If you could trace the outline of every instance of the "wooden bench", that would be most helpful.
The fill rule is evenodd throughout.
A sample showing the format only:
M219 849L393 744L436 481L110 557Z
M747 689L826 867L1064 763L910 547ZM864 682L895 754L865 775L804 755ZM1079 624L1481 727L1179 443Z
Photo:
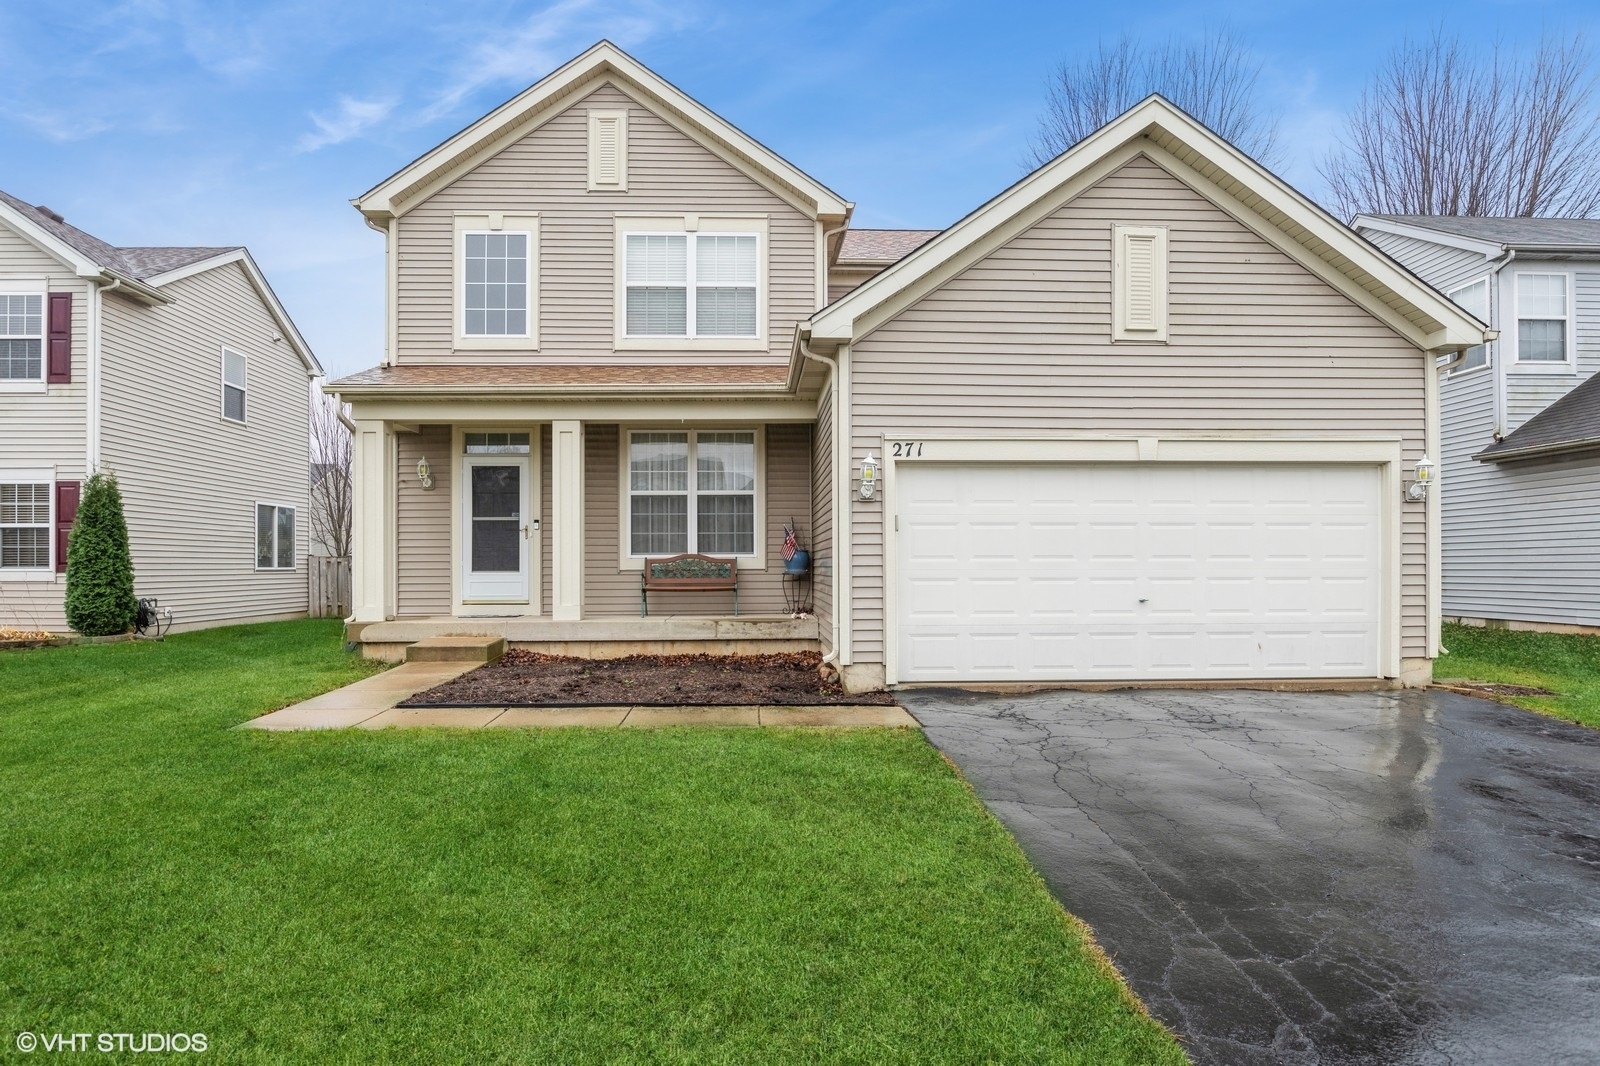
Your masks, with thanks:
M663 558L646 558L641 579L641 618L648 615L648 591L679 591L696 592L733 591L734 616L738 615L737 565L735 558L721 559L699 554L687 553Z

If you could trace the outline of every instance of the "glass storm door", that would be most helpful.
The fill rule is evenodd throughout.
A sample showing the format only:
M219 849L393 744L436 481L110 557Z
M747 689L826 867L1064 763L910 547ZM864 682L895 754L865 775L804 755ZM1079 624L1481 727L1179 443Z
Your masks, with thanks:
M465 459L462 596L463 602L524 603L529 601L530 526L528 460L520 457L486 456Z

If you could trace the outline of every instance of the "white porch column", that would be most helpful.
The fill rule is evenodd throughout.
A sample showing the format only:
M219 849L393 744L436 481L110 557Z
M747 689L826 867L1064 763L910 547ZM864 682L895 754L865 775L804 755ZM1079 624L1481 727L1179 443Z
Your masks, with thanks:
M394 526L397 468L394 431L384 421L356 419L353 439L352 578L352 614L348 621L355 623L382 622L395 614Z
M556 620L580 620L583 615L583 590L585 533L584 454L583 423L577 420L561 420L552 422L551 513L549 520L552 525L552 618Z

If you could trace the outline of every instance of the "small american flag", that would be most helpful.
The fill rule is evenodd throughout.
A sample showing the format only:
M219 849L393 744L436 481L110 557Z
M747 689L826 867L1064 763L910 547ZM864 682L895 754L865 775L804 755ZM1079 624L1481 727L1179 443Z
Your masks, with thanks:
M796 534L792 526L787 524L783 527L784 537L781 551L785 562L792 560L798 549Z

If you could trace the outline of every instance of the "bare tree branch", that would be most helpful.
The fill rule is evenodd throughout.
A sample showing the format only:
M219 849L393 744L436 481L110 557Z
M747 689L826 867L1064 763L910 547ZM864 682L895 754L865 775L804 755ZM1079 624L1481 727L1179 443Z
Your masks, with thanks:
M1210 31L1198 42L1174 38L1153 47L1126 35L1109 44L1102 41L1093 56L1059 67L1048 90L1046 109L1033 145L1031 163L1042 165L1154 92L1162 94L1248 154L1270 165L1277 157L1277 119L1261 114L1254 93L1261 65L1252 62L1243 43L1226 27Z
M310 518L313 543L320 546L331 556L348 557L351 553L353 501L353 439L341 416L346 414L346 407L332 396L318 394L314 399L311 415L311 477Z
M1588 49L1580 37L1567 42L1545 38L1531 55L1506 54L1497 44L1486 56L1469 52L1459 39L1439 29L1423 42L1405 41L1391 53L1347 119L1340 149L1329 154L1320 167L1336 212L1347 218L1362 213L1515 217L1526 216L1592 217L1600 210L1600 126L1591 104L1594 82Z

